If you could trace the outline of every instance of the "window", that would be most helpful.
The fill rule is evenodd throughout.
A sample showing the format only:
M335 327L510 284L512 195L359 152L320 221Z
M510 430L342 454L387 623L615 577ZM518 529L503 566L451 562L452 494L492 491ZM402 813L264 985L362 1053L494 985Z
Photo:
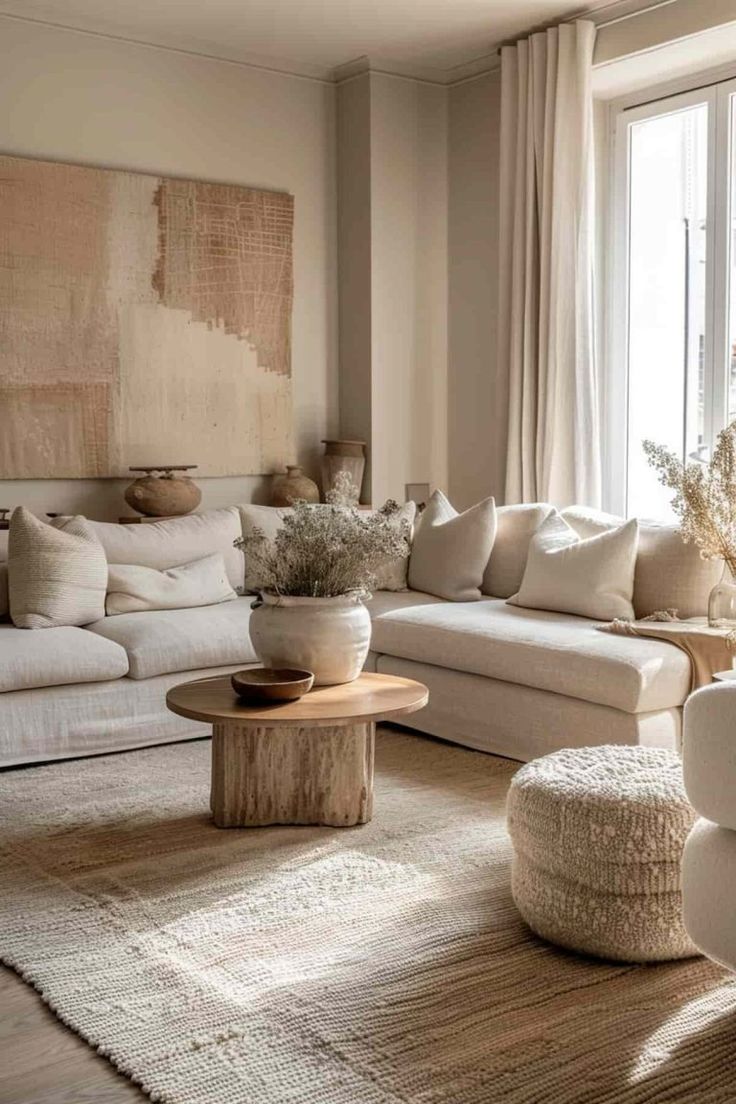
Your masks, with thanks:
M736 197L736 80L619 111L616 124L615 249L613 320L607 407L606 506L629 516L670 517L670 492L660 486L644 455L641 442L648 438L665 445L686 460L708 460L717 433L736 416Z

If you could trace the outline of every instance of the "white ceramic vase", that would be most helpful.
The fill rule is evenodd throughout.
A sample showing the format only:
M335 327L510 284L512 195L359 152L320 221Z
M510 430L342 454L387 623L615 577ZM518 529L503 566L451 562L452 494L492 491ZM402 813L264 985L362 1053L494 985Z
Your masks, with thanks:
M360 674L370 646L371 620L363 601L366 596L364 592L333 597L317 597L281 596L265 592L251 613L250 630L253 647L264 666L305 669L315 674L314 686L336 685L351 682Z

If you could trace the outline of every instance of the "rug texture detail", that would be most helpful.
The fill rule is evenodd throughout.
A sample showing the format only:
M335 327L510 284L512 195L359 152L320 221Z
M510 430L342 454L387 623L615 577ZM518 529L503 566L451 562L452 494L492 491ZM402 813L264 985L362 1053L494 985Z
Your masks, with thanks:
M505 796L515 764L387 729L378 735L375 819L358 829L288 827L229 831L213 828L208 813L209 743L204 741L13 771L0 774L0 950L4 961L37 988L59 1017L158 1101L174 1104L657 1104L719 1104L734 1100L732 1055L736 1052L736 981L704 958L653 966L629 966L586 959L542 943L524 926L512 903L509 885L510 847L505 829Z

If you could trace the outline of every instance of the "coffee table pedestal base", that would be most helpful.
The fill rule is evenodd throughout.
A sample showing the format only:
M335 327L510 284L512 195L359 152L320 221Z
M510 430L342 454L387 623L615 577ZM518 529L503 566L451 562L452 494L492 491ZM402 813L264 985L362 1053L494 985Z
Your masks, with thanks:
M278 824L312 824L344 827L368 822L372 815L375 731L375 722L330 727L244 727L234 723L213 724L212 753L211 809L217 827L251 827Z

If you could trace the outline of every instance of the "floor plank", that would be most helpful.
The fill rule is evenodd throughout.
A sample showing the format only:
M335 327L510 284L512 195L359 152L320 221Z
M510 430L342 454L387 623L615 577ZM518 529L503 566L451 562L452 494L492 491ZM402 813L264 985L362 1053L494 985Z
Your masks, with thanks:
M9 969L0 966L0 1104L122 1104L145 1101L147 1097L53 1015L34 990Z

